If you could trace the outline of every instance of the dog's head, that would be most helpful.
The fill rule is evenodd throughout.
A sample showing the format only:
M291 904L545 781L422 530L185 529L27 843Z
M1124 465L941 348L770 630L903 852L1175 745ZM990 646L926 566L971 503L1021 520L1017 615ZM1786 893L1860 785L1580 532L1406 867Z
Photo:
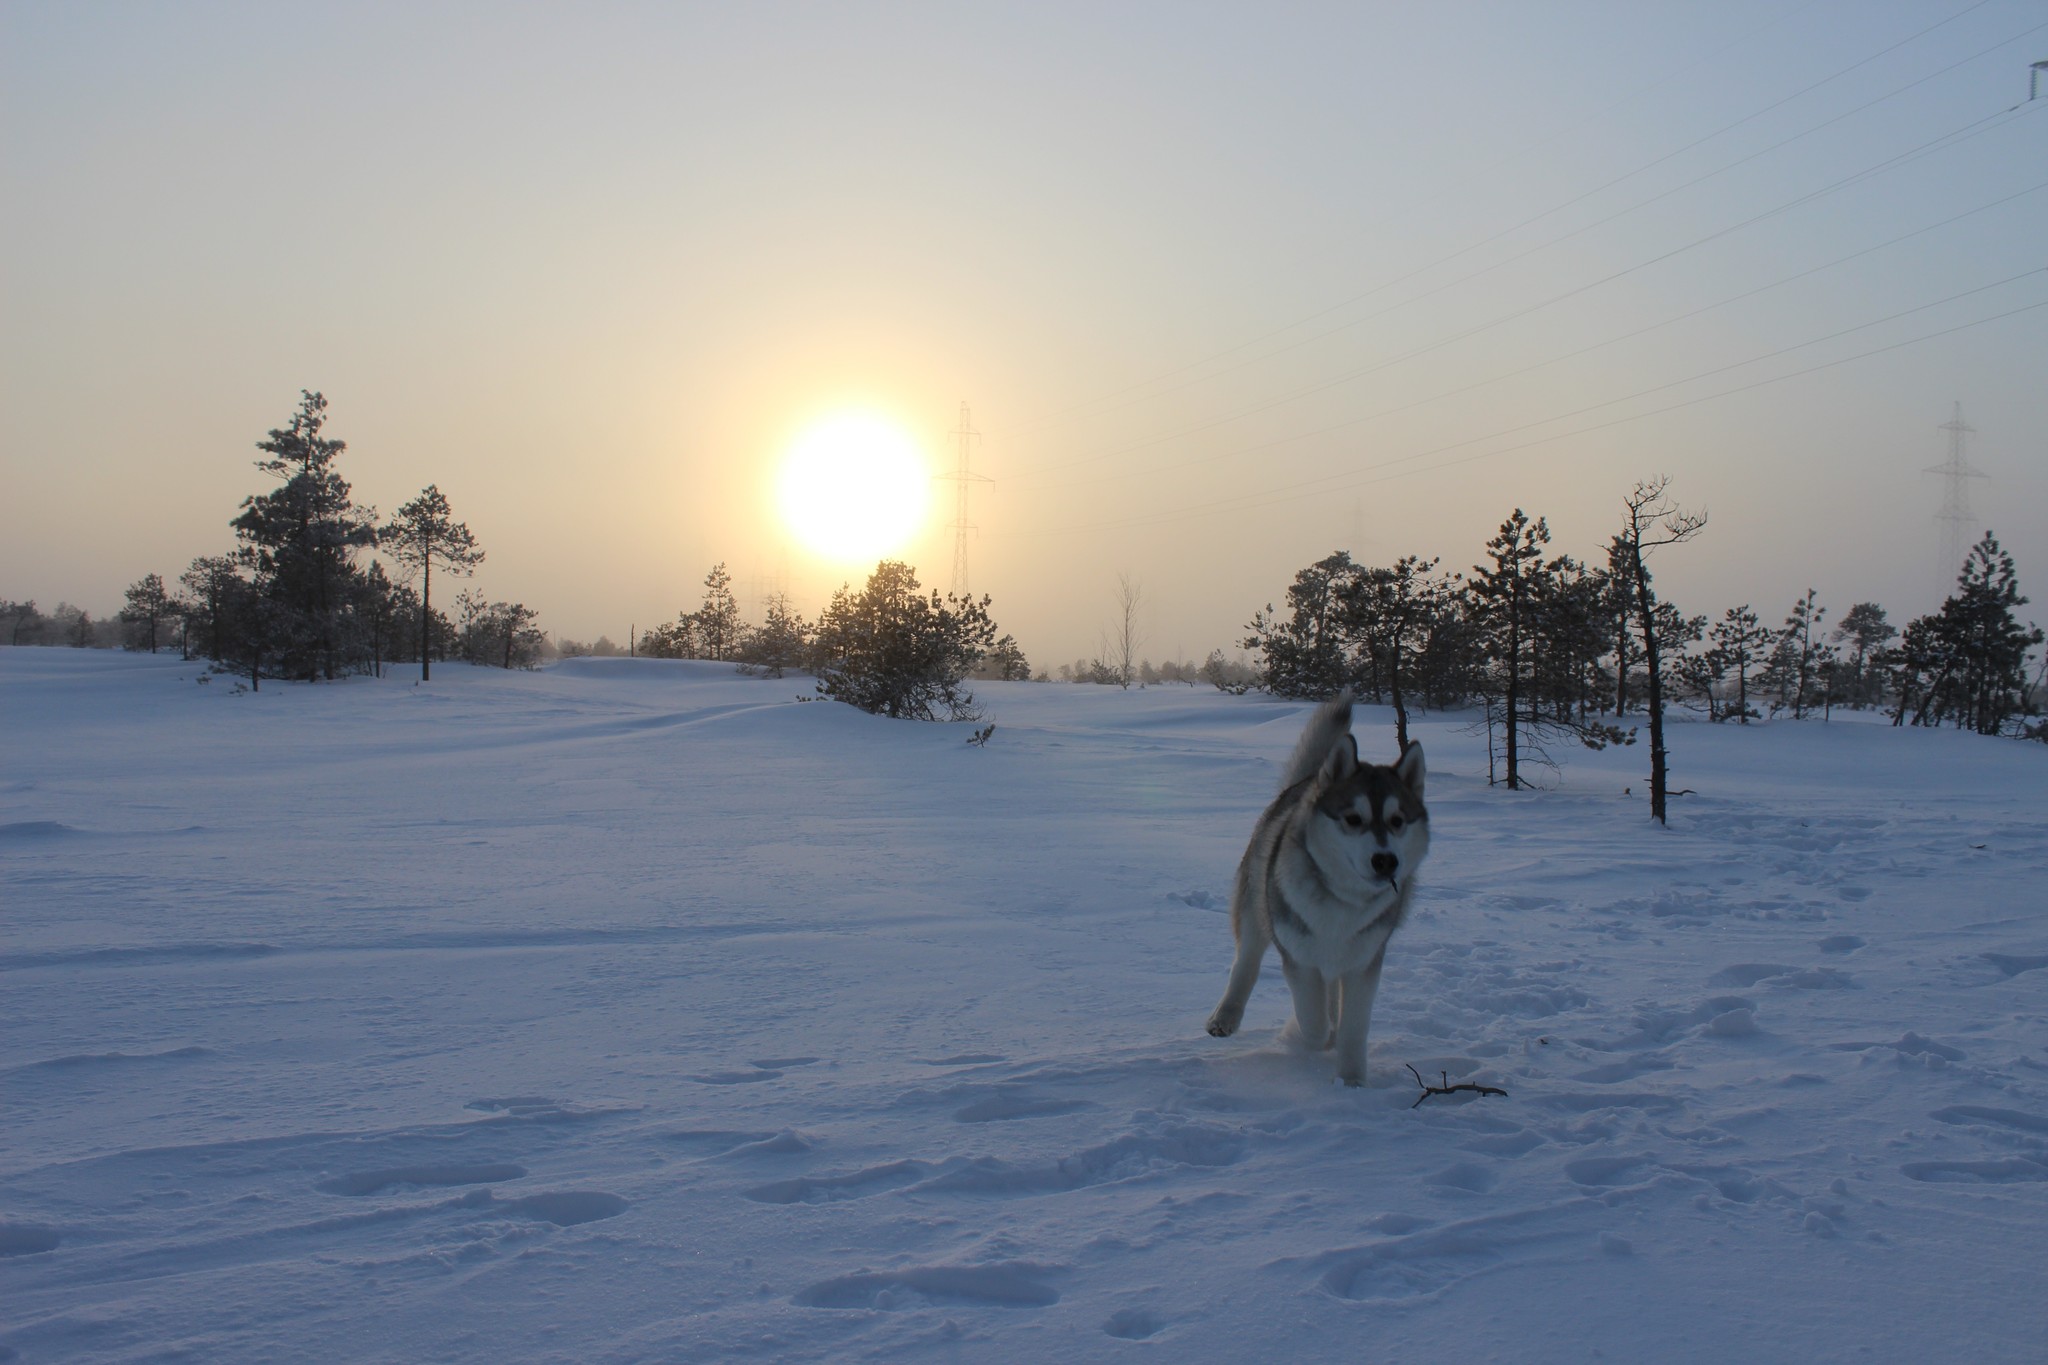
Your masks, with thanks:
M1423 798L1425 769L1421 744L1412 742L1393 764L1384 766L1360 762L1354 737L1347 732L1338 737L1315 775L1312 786L1319 856L1336 858L1370 885L1394 891L1406 887L1429 849L1428 817Z

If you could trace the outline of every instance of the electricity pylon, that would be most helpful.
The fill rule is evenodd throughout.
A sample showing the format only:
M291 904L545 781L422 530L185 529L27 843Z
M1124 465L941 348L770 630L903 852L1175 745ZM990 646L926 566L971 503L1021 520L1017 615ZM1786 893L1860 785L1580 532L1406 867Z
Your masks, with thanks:
M1959 571L1966 551L1966 541L1974 541L1978 520L1970 506L1968 480L1988 477L1968 464L1964 439L1976 431L1963 420L1960 403L1955 402L1950 421L1936 428L1948 433L1948 458L1944 464L1927 468L1926 472L1942 475L1945 481L1944 502L1934 518L1941 526L1942 573L1945 581Z
M981 434L971 426L968 404L963 401L960 405L957 429L951 434L956 438L957 466L954 473L938 476L955 482L957 487L956 516L948 528L955 532L955 549L951 592L964 598L969 592L968 545L970 533L976 530L970 519L970 487L976 483L993 483L992 478L972 472L970 466L972 441Z

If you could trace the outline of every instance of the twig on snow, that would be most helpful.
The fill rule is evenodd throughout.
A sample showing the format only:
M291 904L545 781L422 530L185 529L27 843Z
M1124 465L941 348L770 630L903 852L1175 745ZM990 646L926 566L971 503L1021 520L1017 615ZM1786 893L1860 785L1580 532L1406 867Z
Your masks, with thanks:
M1507 1093L1504 1089L1468 1082L1449 1084L1447 1071L1439 1073L1444 1083L1435 1087L1428 1086L1412 1065L1408 1063L1407 1068L1415 1078L1422 1091L1410 1109L1417 1107L1431 1095L1446 1095L1461 1091L1472 1092L1482 1095L1498 1095L1506 1098Z

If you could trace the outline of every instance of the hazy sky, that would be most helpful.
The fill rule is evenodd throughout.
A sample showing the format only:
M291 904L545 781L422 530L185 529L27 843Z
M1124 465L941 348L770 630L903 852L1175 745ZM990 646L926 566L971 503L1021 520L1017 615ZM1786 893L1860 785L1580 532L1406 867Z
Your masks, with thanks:
M357 497L388 512L433 481L489 550L477 586L579 639L671 619L722 559L748 598L780 579L809 614L852 570L791 545L771 505L778 460L806 420L849 405L895 414L943 471L960 402L978 426L971 582L1041 668L1096 651L1119 570L1141 583L1149 656L1229 645L1302 566L1340 546L1374 563L1419 552L1465 568L1513 506L1549 516L1558 549L1597 557L1634 479L1663 472L1709 529L1657 563L1663 588L1693 613L1751 600L1772 621L1810 584L1833 611L1874 598L1900 619L1936 603L1944 423L1956 401L1973 427L1974 498L2048 621L2048 94L2026 107L2029 63L2048 57L2048 3L1771 4L154 5L0 4L0 595L113 611L127 582L228 548L238 501L265 488L252 443L289 418L301 387L324 390ZM939 588L952 573L951 486L940 484L927 531L903 553Z

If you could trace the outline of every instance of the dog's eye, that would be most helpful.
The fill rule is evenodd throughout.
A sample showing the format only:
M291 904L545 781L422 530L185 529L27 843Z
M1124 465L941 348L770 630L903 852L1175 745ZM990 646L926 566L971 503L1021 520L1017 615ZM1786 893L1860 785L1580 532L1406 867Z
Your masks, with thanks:
M1354 811L1346 813L1343 817L1343 823L1349 828L1355 830L1362 829L1365 822L1359 814Z
M1397 832L1403 828L1405 822L1401 816L1395 815L1389 819L1388 824L1390 829Z

